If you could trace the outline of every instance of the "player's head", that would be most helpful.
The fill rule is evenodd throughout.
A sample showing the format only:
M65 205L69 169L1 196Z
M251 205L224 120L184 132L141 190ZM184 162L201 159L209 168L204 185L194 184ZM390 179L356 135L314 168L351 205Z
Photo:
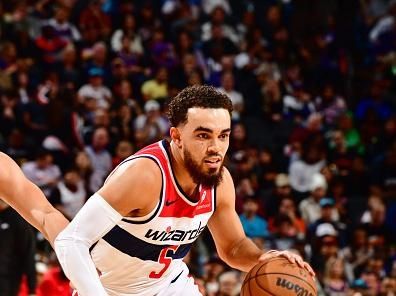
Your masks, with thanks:
M181 151L185 166L195 183L210 186L218 185L221 180L223 164L224 158L229 145L229 137L231 129L231 121L232 103L228 96L210 86L193 86L184 89L175 97L171 101L169 105L168 116L172 127L170 132L172 140Z

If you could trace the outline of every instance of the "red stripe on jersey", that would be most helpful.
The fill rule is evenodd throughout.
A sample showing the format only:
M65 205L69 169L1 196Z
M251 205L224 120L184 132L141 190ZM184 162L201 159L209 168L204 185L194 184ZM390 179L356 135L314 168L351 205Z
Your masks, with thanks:
M213 207L211 194L211 190L209 189L207 190L202 190L201 193L200 200L197 205L192 206L187 204L182 198L178 197L174 199L168 198L166 200L162 210L159 216L162 217L174 217L178 218L185 217L192 218L198 215L207 213L212 211Z

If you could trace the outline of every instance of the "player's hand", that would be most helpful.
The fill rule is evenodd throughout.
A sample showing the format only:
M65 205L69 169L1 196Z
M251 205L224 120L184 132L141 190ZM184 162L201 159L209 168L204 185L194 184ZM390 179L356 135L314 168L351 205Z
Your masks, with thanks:
M306 269L314 278L315 274L315 273L309 264L303 260L301 256L288 251L283 251L271 250L259 256L259 261L263 262L275 257L280 257L278 256L284 257L290 261L291 263L295 263L302 268Z

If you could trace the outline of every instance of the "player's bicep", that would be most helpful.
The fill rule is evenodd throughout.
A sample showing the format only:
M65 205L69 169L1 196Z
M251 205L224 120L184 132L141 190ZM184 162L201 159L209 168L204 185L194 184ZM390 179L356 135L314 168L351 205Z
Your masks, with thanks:
M245 236L241 223L237 214L234 209L224 209L220 211L216 211L210 220L208 224L209 229L215 242L216 246L218 252L221 257L227 256L236 244L246 237Z
M238 242L245 238L244 231L239 218L235 210L235 193L232 179L228 171L226 171L223 183L218 187L217 194L217 203L215 212L209 221L208 226L216 245L217 250L220 256L228 256L231 251Z
M107 203L123 216L127 215L132 211L142 209L149 207L160 194L162 178L160 169L156 163L152 160L147 158L140 158L132 161L128 164L123 165L116 170L108 179L104 185L99 189L98 194L107 201Z

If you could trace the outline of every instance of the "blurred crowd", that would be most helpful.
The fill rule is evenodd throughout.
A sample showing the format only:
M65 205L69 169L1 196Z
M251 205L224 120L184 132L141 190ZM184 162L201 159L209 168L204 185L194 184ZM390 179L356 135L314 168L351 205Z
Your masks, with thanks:
M50 202L71 219L94 191L99 188L110 171L125 158L148 144L168 136L169 123L165 115L168 100L188 85L209 84L228 94L234 105L231 143L226 164L234 178L236 193L236 208L246 233L262 249L294 250L310 262L317 274L319 295L340 296L347 295L396 296L396 1L392 0L143 0L0 0L0 149L18 162L26 176L41 188ZM44 239L25 225L9 207L0 204L0 295L36 295L41 296L70 295L69 284ZM209 233L204 233L186 259L204 296L237 296L244 275L224 265L217 256ZM17 233L12 235L7 232L10 223L18 223Z

